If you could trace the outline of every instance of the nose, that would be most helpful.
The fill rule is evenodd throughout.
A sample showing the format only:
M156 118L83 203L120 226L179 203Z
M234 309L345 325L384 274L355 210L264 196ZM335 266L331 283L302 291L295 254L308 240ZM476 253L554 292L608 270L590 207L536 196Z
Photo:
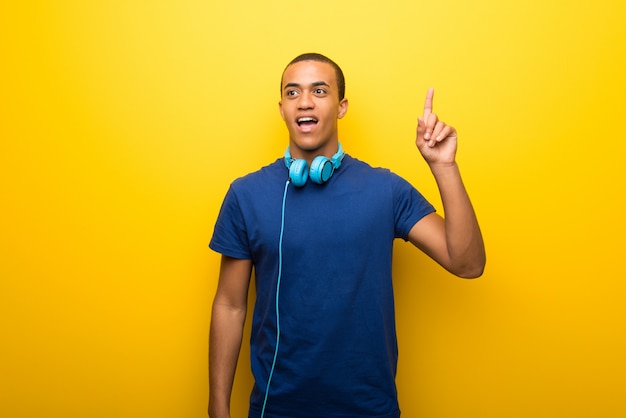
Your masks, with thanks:
M313 101L311 93L309 92L304 91L300 96L298 103L298 108L302 110L311 109L314 107L314 101Z

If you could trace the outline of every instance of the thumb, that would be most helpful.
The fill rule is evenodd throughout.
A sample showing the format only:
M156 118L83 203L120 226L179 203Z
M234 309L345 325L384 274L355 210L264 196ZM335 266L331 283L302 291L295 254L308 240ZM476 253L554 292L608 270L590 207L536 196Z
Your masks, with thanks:
M416 144L421 150L423 146L434 147L436 143L434 140L427 140L425 137L426 129L426 125L422 117L418 117L418 122L417 133Z
M425 141L424 139L424 135L426 128L423 118L419 117L418 118L418 122L416 136L416 140L415 142L418 148L420 148L424 145Z
M418 122L417 131L418 137L420 137L422 140L426 130L426 125L423 118L422 117L418 117Z

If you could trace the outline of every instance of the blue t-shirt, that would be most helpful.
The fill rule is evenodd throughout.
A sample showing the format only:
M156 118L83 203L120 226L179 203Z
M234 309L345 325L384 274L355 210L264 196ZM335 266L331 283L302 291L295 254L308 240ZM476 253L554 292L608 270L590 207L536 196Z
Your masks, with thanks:
M265 412L267 418L373 417L380 418L398 418L399 414L395 381L397 358L397 347L392 279L392 247L395 238L407 239L408 232L424 216L434 211L433 206L405 180L385 169L374 168L347 155L327 183L320 185L309 180L303 187L287 186L284 210L283 248L279 248L284 195L288 172L282 159L233 182L224 200L210 244L211 249L230 257L253 260L255 274L256 296L251 335L251 364L255 382L250 401L250 417L260 417L276 345L276 299L279 270L281 266L279 305L280 342Z

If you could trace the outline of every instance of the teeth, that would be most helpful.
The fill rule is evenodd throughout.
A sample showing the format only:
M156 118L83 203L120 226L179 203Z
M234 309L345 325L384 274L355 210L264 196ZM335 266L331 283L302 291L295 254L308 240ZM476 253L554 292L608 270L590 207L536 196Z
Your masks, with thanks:
M313 118L311 117L302 117L304 118L300 118L296 121L300 124L300 123L311 122L315 122L317 121Z

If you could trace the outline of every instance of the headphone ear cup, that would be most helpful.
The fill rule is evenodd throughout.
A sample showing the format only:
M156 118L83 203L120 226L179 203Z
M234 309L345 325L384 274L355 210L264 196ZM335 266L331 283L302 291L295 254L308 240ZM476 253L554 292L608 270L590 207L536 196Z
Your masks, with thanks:
M300 159L296 159L291 162L289 169L289 177L291 181L295 186L300 187L304 186L308 178L308 165L306 160Z
M332 162L327 158L323 156L318 156L312 161L311 165L310 174L311 180L318 184L322 184L329 180L333 173L334 169Z

